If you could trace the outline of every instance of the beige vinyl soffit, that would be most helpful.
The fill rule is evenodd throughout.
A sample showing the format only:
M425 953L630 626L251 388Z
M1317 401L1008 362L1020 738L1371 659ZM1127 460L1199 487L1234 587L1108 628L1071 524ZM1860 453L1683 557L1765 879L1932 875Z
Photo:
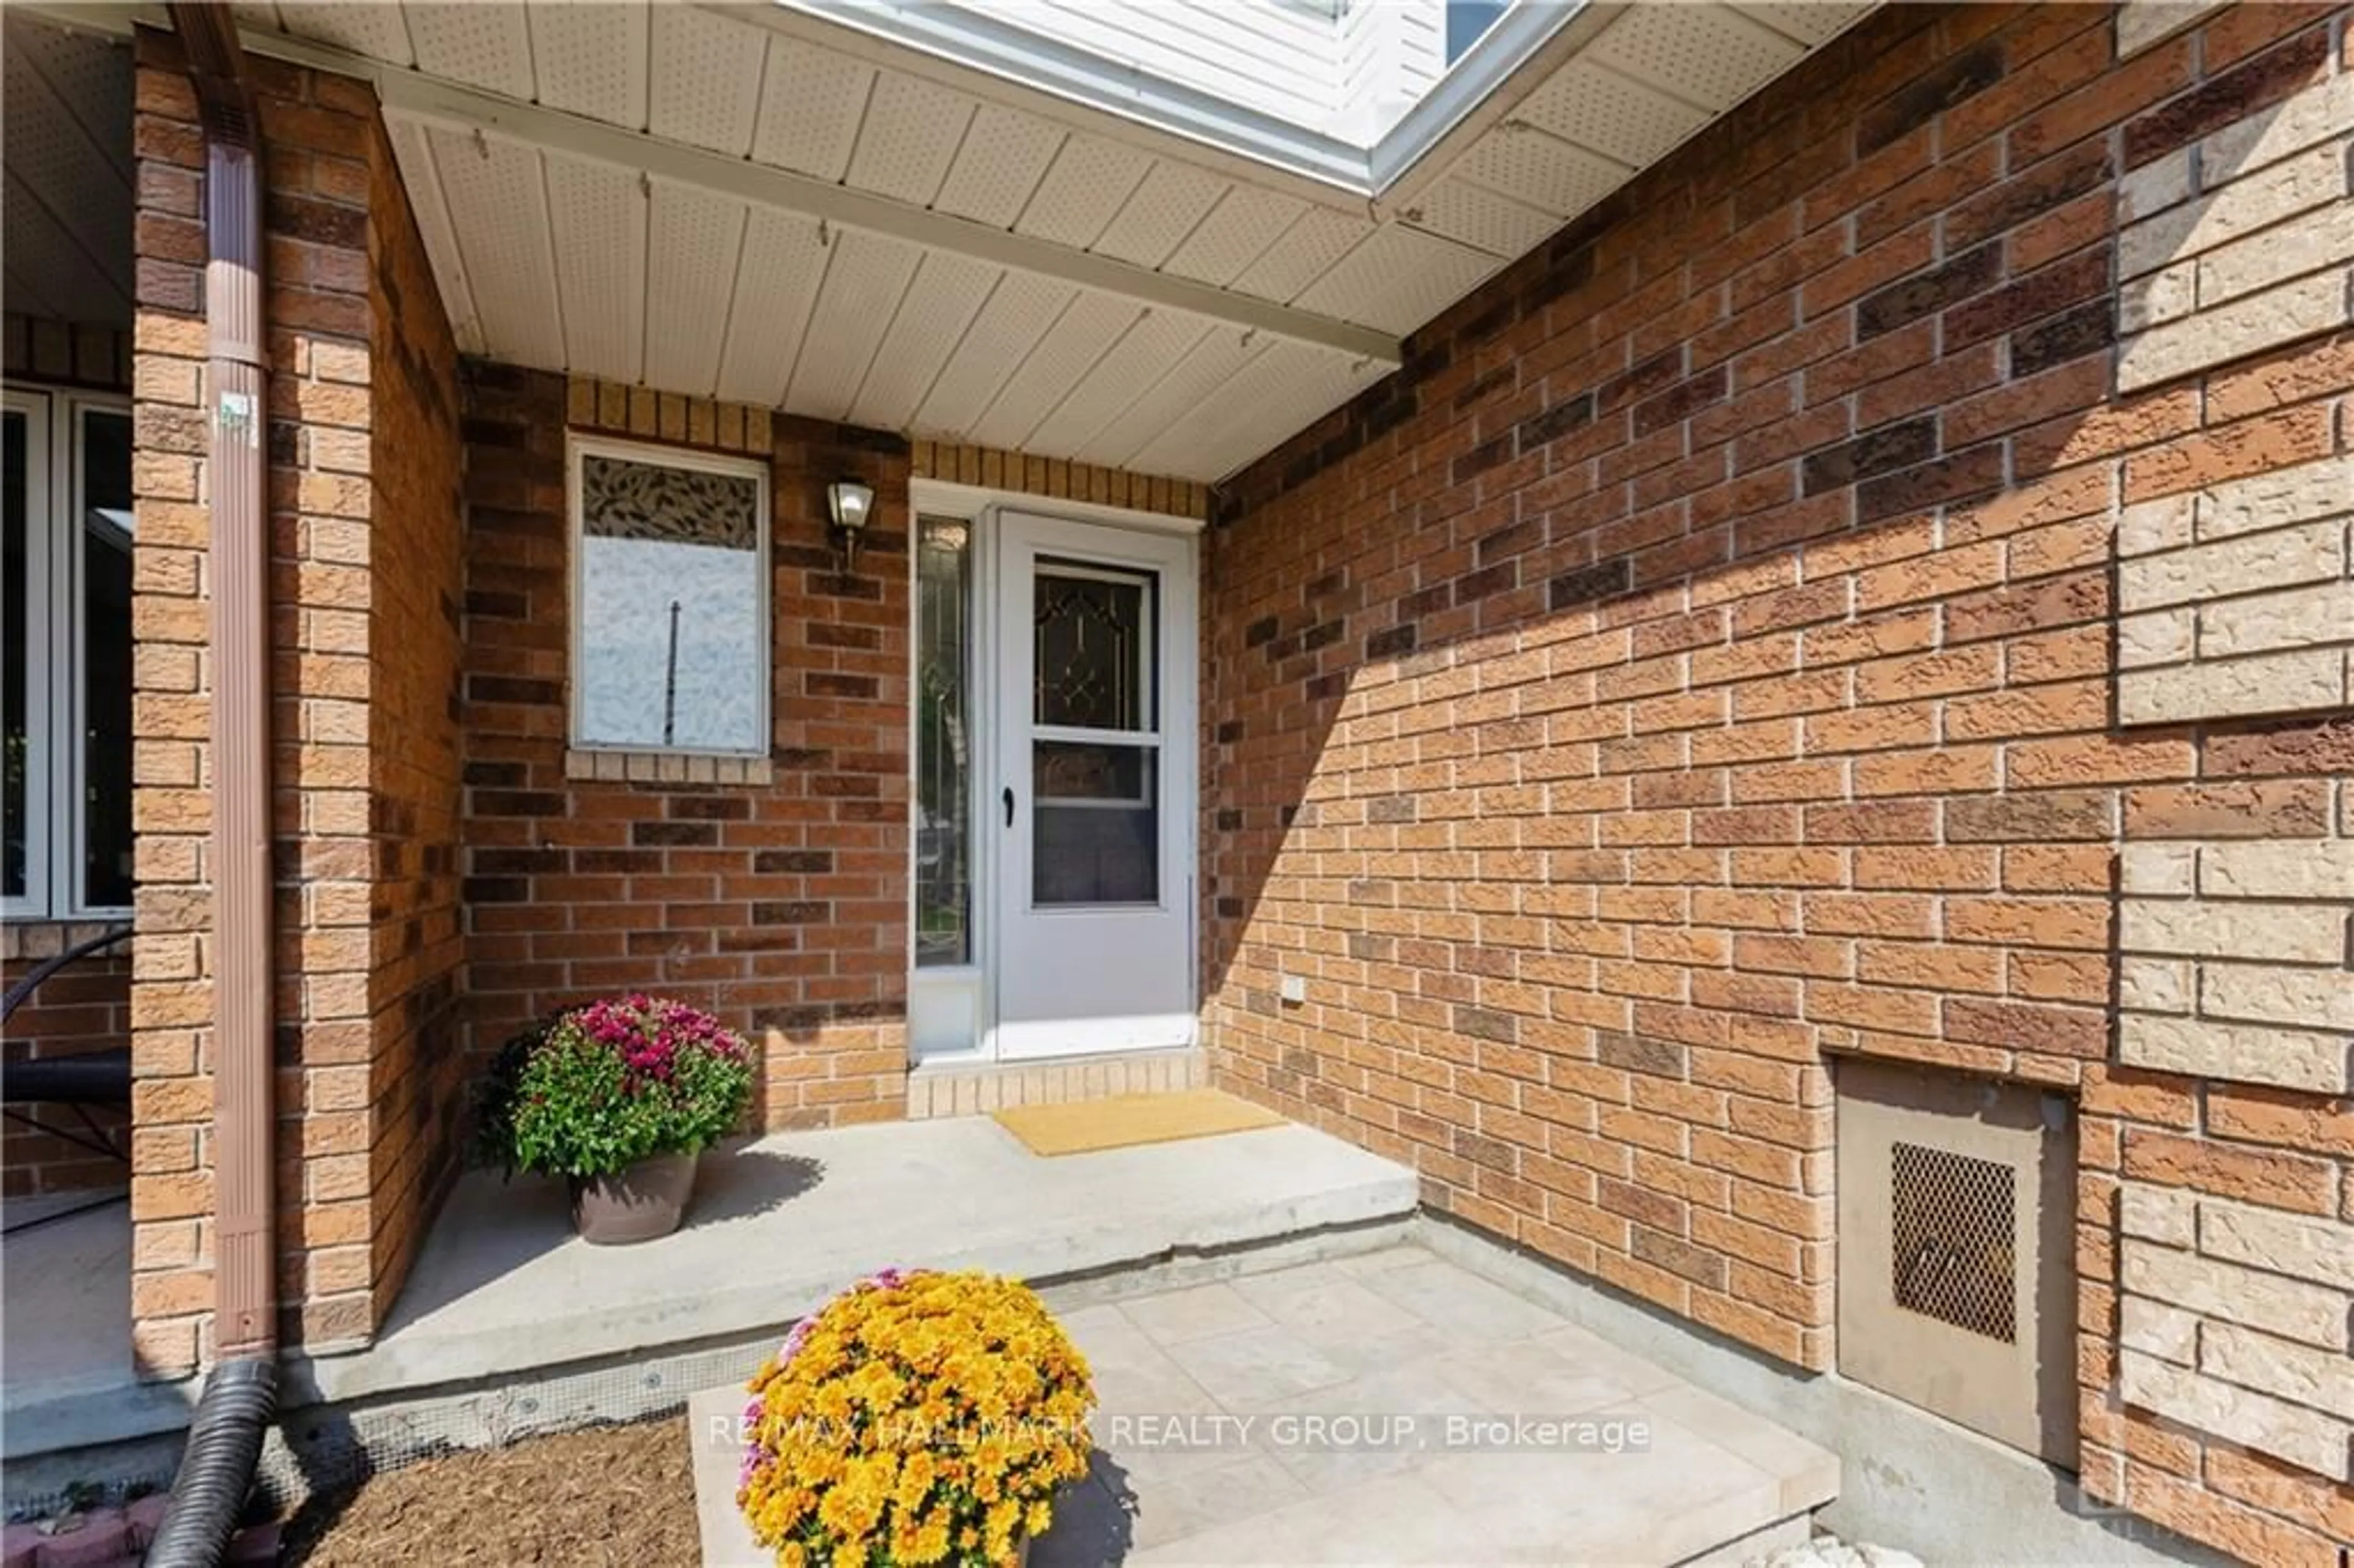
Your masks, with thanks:
M806 16L1163 131L1291 175L1373 200L1389 195L1458 126L1488 106L1492 96L1576 21L1601 24L1626 7L1596 0L1515 0L1387 132L1370 143L1324 132L985 15L973 5L896 0L710 0L705 7L790 33Z
M375 87L387 115L436 124L463 135L494 137L535 148L546 148L839 226L976 259L988 263L1351 356L1361 363L1394 368L1403 361L1402 345L1393 334L954 216L776 166L720 154L399 67L336 47L267 31L241 29L241 40L249 52L366 79ZM141 5L97 6L27 4L23 12L84 30L127 32L133 25L167 26L161 8Z

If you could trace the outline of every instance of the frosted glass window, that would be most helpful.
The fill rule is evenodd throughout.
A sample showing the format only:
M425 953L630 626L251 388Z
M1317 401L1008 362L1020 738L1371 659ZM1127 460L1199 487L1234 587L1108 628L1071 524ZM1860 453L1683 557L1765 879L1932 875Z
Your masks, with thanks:
M767 474L763 466L650 449L579 444L575 452L576 546L574 741L584 747L765 756L769 679Z

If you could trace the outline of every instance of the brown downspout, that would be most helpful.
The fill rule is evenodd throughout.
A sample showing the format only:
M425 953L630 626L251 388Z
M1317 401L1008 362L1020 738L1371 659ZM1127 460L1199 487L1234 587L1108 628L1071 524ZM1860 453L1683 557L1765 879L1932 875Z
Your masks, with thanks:
M277 1340L273 1238L271 885L270 832L268 536L265 493L266 384L260 125L244 58L227 5L173 4L168 9L186 51L207 139L208 371L212 694L211 725L216 1119L216 1356L274 1352Z
M275 1404L277 1344L274 1217L272 916L270 826L268 534L264 433L267 419L260 126L244 56L227 5L175 3L167 7L186 55L207 141L208 488L211 618L211 881L213 885L215 1357L164 1514L145 1561L153 1568L213 1568L224 1559L247 1505Z

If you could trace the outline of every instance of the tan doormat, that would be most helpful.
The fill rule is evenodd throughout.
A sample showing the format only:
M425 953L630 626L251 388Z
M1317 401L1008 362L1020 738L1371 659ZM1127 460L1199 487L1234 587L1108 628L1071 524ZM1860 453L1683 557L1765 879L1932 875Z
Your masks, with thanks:
M1035 1154L1052 1157L1195 1138L1284 1125L1284 1117L1214 1088L1162 1093L1132 1094L1076 1102L1011 1107L993 1112L994 1118Z

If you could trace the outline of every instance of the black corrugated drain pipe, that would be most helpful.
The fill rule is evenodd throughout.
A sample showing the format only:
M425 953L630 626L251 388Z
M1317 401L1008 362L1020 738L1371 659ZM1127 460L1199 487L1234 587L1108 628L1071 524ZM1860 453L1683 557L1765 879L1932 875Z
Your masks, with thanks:
M262 1355L219 1362L213 1368L193 1417L186 1444L165 1512L144 1561L144 1568L218 1568L238 1529L253 1483L266 1433L276 1411L277 1366L273 1357Z
M214 1356L164 1514L144 1563L151 1568L218 1568L242 1522L277 1399L271 1085L272 1010L270 820L268 541L265 494L266 387L260 130L255 99L228 5L176 2L168 7L196 95L207 143L207 265L204 302L209 343L206 384L213 683L211 710L214 1075Z

